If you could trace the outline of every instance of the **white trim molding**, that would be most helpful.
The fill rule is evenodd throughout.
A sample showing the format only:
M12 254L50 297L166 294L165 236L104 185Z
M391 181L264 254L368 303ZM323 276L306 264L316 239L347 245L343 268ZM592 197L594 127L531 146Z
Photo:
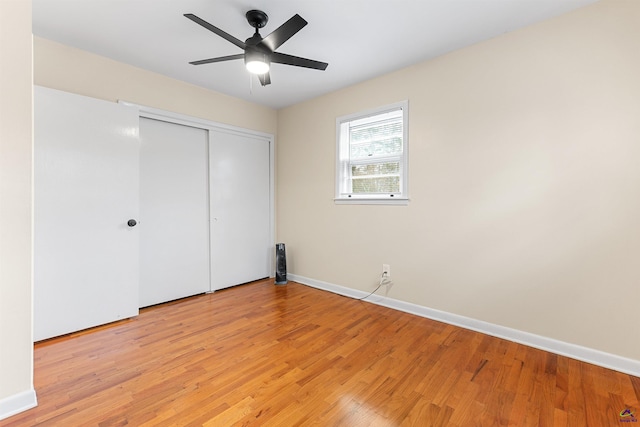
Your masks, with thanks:
M248 134L266 139L272 141L274 137L270 134L264 132L248 129L213 121L208 119L193 116L130 102L119 99L117 103L133 107L138 108L140 116L153 119L175 123L198 128L206 129L225 130L231 132L236 132L242 134Z
M37 406L37 399L35 389L31 389L0 399L0 420L7 418L32 408Z
M556 354L635 376L640 377L640 361L593 349L514 329L443 311L374 294L364 301L394 309L463 328L521 344ZM368 295L369 293L293 274L288 274L288 279L301 284L353 298L362 298Z

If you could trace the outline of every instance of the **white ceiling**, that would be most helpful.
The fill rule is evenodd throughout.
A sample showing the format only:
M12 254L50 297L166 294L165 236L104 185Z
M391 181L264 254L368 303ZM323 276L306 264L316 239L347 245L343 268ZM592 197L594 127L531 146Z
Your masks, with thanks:
M595 2L589 0L33 0L33 31L35 35L88 51L199 86L274 108L284 107L414 64ZM252 9L262 10L270 16L267 26L260 31L264 37L297 13L310 23L276 51L330 63L326 72L272 63L270 86L262 87L254 76L252 81L241 60L195 66L188 64L189 61L242 53L239 48L182 16L186 13L192 13L241 40L251 37L253 30L245 20L245 13Z

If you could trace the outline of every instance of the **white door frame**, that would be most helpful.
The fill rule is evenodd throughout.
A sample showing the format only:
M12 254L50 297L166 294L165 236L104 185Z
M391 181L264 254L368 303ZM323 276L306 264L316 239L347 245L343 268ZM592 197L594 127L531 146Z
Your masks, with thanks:
M265 140L269 145L269 225L269 238L272 247L270 256L273 258L275 253L275 163L274 135L220 123L205 119L191 116L125 101L119 99L118 103L138 108L140 117L143 117L203 129L209 131L221 131L243 135ZM270 272L270 277L275 277L275 265L272 265ZM209 288L212 292L212 273L210 270L210 279ZM212 132L209 132L209 147L211 144ZM210 252L212 243L210 241Z

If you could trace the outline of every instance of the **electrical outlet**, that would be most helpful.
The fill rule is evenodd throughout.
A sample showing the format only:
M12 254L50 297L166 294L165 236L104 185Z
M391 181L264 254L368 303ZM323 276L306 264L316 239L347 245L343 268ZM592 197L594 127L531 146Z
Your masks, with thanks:
M390 265L388 264L383 264L382 269L382 273L384 277L390 277Z

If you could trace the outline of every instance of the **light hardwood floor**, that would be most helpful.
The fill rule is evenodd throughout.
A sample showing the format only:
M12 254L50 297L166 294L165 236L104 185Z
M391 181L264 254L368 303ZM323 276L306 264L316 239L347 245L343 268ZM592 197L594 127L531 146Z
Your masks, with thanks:
M329 426L501 426L620 426L633 419L619 416L622 410L640 411L640 378L627 375L485 335L293 283L275 287L270 279L141 310L139 317L35 344L35 386L40 406L0 422L0 426L225 426L240 425L289 426L306 425Z

